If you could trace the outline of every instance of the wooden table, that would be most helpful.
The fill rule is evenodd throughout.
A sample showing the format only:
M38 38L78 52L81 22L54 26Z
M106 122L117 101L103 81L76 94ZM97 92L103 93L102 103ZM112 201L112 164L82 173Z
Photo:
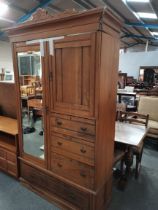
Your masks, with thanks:
M2 170L16 177L18 177L18 163L17 159L18 155L18 129L17 120L8 117L0 116L0 170Z
M18 120L14 119L8 117L0 116L0 131L5 133L13 135L17 135L18 134L18 130L17 121Z
M34 123L35 123L38 116L42 117L43 115L43 108L42 99L32 99L28 100L28 116L30 120L30 113L29 115L30 111L30 108L32 108L32 114L33 112L32 121L32 125L34 128ZM42 129L43 127L43 117L42 119Z
M139 145L139 144L144 138L146 136L147 130L145 127L145 126L131 124L123 122L116 122L115 127L115 141L121 143L128 145L135 146Z
M29 100L28 101L28 109L30 107L35 108L41 110L43 108L42 105L42 99L31 99Z
M121 143L126 145L127 147L127 151L125 163L126 165L126 172L129 172L133 163L133 155L132 146L133 146L137 147L144 139L147 133L147 130L149 130L144 127L146 126L131 124L123 122L116 122L115 127L115 142Z

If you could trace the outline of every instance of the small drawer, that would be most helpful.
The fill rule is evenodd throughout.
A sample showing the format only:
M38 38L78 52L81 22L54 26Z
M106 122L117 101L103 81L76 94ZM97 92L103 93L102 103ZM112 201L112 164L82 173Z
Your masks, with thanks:
M92 167L72 159L59 155L55 153L51 153L51 169L53 172L74 182L90 189L93 189L94 183L94 168Z
M7 169L8 173L9 173L15 176L17 172L17 169L16 164L13 163L8 161L7 164Z
M82 140L77 139L70 136L64 135L63 135L62 139L60 136L54 135L51 138L51 140L52 150L59 154L63 154L65 156L69 157L73 159L79 160L81 162L86 163L92 165L94 165L94 146L89 146L83 143L85 142Z
M57 117L52 117L51 119L52 123L51 126L55 127L69 130L77 132L83 135L88 135L95 136L96 131L95 130L95 125L90 124L82 122L76 121L65 119L64 119Z
M0 149L0 157L6 159L6 151L2 149Z
M7 171L7 163L6 159L0 158L0 169L6 171Z
M14 153L8 152L7 153L7 160L11 162L16 163L16 155Z

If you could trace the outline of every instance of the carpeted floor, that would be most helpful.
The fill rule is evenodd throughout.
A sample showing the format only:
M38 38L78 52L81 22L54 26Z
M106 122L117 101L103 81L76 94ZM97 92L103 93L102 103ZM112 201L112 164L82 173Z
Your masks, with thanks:
M117 190L115 186L113 188L113 194L111 204L108 210L158 210L158 156L158 152L150 149L145 149L143 154L142 167L141 173L138 181L133 178L130 179L126 188L123 192L118 190ZM30 191L24 187L18 182L14 179L0 172L0 210L61 210L55 206L51 204L34 193Z
M143 154L142 164L140 176L138 180L137 180L133 177L130 178L126 187L124 191L122 191L118 190L114 185L113 188L113 193L112 200L110 206L108 210L158 210L158 151L155 151L148 148L145 148Z

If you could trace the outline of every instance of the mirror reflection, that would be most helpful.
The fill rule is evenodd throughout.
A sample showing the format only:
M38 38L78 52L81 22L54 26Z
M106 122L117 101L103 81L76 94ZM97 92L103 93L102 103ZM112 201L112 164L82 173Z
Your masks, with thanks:
M23 148L24 152L31 155L39 158L44 159L44 131L43 120L42 97L42 69L40 52L35 52L31 51L31 52L18 53L18 58L19 76L21 96L22 119L23 137Z

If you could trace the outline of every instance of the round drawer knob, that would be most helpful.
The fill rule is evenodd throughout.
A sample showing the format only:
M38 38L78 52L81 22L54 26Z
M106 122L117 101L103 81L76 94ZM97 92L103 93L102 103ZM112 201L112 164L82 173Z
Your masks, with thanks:
M88 131L87 130L87 127L81 127L80 130L84 132Z
M61 169L62 165L61 163L57 163L58 167L60 167Z
M86 176L85 172L81 171L80 174L80 176L85 178Z
M61 142L57 142L57 143L60 147L63 143Z
M80 150L81 153L86 153L86 150L82 147Z
M62 124L62 122L61 121L57 121L57 125L61 126Z

